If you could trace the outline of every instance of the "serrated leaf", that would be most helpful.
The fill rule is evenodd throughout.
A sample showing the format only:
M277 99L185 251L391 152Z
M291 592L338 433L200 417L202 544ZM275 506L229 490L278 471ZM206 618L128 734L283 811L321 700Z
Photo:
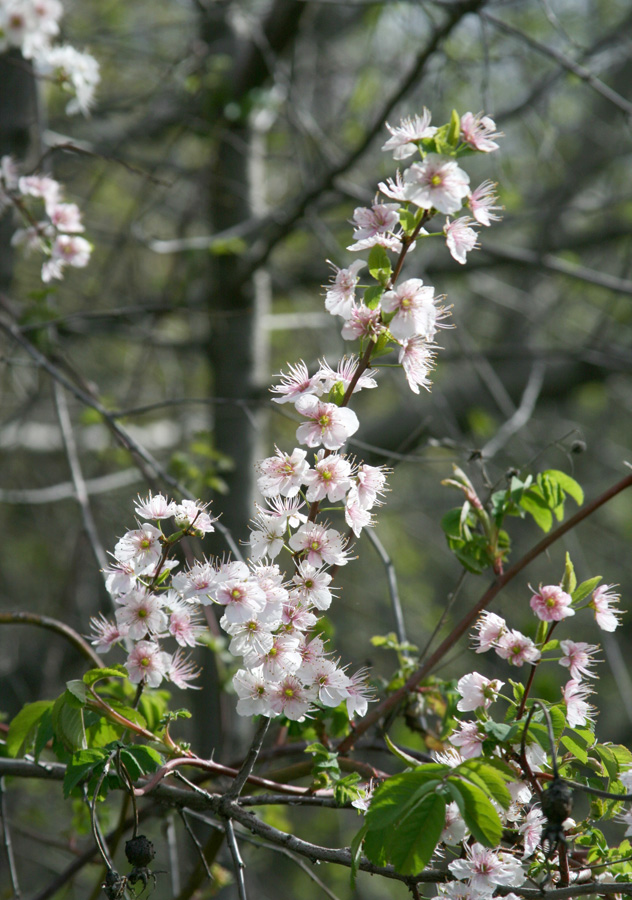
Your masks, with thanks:
M396 825L390 832L391 838L387 847L387 854L397 872L405 875L418 873L423 870L429 861L438 843L445 824L445 798L440 794L432 793L417 804L406 820Z
M576 734L571 733L562 735L560 742L564 747L572 753L579 762L586 764L588 760L588 756L587 749L584 742L578 739Z
M382 285L385 285L392 273L392 269L389 257L385 249L379 245L374 245L369 253L368 262L369 271L372 277Z
M570 476L562 471L554 469L549 469L542 474L553 481L567 494L573 498L578 505L582 505L584 501L584 493L581 485Z
M472 781L488 795L499 803L503 808L508 809L512 802L512 797L506 785L505 779L501 773L481 760L477 759L471 759L460 765L456 771L463 774L464 778Z
M601 744L597 744L593 749L597 753L603 764L607 772L610 781L616 781L619 773L619 768L616 757L609 746Z
M517 723L499 723L492 720L488 720L483 725L485 732L501 741L508 741L517 734L519 727Z
M71 680L66 683L66 690L72 694L80 703L84 707L87 700L87 688L85 683L81 680Z
M366 818L372 830L384 828L390 826L405 815L407 810L420 799L430 783L433 790L438 780L450 771L449 767L433 763L423 765L410 772L406 772L395 775L383 782L375 791Z
M572 592L572 596L573 604L577 604L594 591L594 590L602 580L604 576L596 576L583 582Z
M25 705L16 715L10 723L6 741L7 752L10 757L17 757L35 736L40 722L45 713L53 707L53 701L38 701Z
M482 789L470 783L452 776L448 779L448 783L451 787L451 793L458 805L464 820L475 840L488 847L496 847L501 841L503 830L503 826L491 802Z

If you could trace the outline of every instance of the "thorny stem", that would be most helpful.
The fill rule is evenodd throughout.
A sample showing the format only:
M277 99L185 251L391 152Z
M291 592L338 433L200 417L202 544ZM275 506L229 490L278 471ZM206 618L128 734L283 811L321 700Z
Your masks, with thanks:
M231 787L226 796L234 800L238 798L255 765L271 720L267 716L263 716L258 724L256 732L247 755Z
M398 705L434 668L437 664L474 623L480 614L510 581L514 579L524 568L573 528L614 497L632 485L632 475L628 475L603 493L538 543L491 585L478 602L459 622L428 660L415 671L403 686L383 700L374 711L358 722L355 729L340 745L338 749L340 753L347 752L365 732L387 712Z

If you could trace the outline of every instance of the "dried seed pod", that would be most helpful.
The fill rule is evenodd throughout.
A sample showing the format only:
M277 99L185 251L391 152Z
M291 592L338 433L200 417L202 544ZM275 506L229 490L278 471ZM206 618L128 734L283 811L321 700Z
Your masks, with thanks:
M125 852L128 862L135 868L143 868L148 866L155 856L155 850L152 842L145 835L139 835L127 841L125 845Z

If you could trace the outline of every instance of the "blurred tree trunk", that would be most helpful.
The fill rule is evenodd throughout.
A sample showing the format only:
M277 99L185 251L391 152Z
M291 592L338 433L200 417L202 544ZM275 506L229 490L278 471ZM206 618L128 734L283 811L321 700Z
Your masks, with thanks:
M26 161L32 149L39 146L39 120L37 86L30 66L17 50L12 50L0 56L0 158L8 154L18 162ZM14 255L10 240L15 230L13 209L8 209L0 219L0 292L9 291L13 276Z

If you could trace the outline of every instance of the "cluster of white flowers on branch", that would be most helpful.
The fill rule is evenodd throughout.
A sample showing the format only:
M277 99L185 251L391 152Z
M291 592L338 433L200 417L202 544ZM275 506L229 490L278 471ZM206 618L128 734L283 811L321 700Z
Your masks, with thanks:
M100 80L98 63L92 56L69 45L54 45L60 30L59 22L63 13L61 0L0 0L0 54L12 48L19 50L24 58L33 62L36 74L59 85L65 91L73 95L66 108L68 115L80 112L87 114L94 101L95 90Z
M54 178L44 175L19 176L17 167L11 157L5 155L0 161L0 214L9 207L13 207L23 220L24 226L16 231L12 239L13 245L25 245L28 250L40 250L46 257L41 272L42 280L47 283L54 279L62 279L65 266L83 268L88 264L93 247L80 233L85 232L79 207L74 203L64 202L62 186Z

